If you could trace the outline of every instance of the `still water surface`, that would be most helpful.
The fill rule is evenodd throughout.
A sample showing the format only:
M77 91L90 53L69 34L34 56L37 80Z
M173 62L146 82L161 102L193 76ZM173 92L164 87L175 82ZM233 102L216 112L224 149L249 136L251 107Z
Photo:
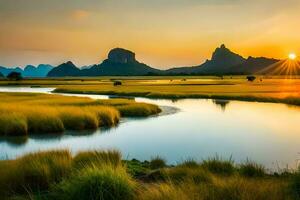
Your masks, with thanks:
M219 101L200 99L186 99L177 101L165 100L155 100L143 98L136 98L136 101L153 103L162 106L164 111L162 115L140 119L125 119L115 128L83 132L67 132L61 136L33 136L26 139L14 139L0 138L0 159L11 159L29 152L51 149L62 149L67 148L75 153L83 150L106 149L117 149L121 151L125 159L136 158L141 160L149 159L153 156L159 155L167 159L168 163L176 163L188 158L193 158L199 160L217 155L227 158L231 156L238 163L247 159L253 160L273 169L287 167L295 167L300 155L300 108L281 104L248 102L232 101ZM52 88L0 87L0 91L23 92L35 92L50 93ZM97 99L110 98L104 95L73 95L69 96L87 96Z

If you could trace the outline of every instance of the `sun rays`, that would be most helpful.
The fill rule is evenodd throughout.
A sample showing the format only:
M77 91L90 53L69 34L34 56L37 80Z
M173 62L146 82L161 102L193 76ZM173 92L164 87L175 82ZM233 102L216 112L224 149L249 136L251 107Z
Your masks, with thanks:
M300 74L300 60L298 59L297 58L296 54L292 53L290 55L289 53L288 59L282 60L271 65L257 72L257 74L279 75L285 75L285 78L292 78Z

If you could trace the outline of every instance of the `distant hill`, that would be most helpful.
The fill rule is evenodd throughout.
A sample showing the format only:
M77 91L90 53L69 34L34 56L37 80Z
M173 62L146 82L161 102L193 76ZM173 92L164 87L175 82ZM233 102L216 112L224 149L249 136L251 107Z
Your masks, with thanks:
M4 76L0 71L0 78L3 78Z
M0 67L0 72L5 76L6 76L12 72L18 72L22 74L23 72L23 70L22 69L18 67L14 68L8 68L1 66Z
M21 67L12 68L4 67L0 66L0 72L5 76L12 72L17 72L21 73L23 77L46 77L46 76L48 73L53 67L53 66L46 64L41 64L36 67L32 65L28 65L23 69L19 68Z
M162 70L155 69L143 63L138 62L135 57L135 53L131 51L125 49L119 48L115 48L110 51L108 55L108 58L98 65L95 65L89 69L83 70L82 71L83 75L89 76L96 75L98 76L103 75L127 76L130 75L134 76L135 75L146 75L152 73L160 74Z
M41 64L36 67L31 65L27 65L24 69L22 75L25 77L46 77L49 71L51 71L53 68L53 66L46 64Z
M258 57L248 57L247 59L229 49L223 44L214 51L210 60L207 60L202 64L195 66L179 67L166 70L161 70L153 68L148 65L136 60L135 52L121 48L113 48L108 54L107 58L102 63L88 66L84 66L80 68L76 66L70 61L53 68L51 65L40 65L37 67L30 65L26 66L23 71L20 67L14 68L10 68L0 67L0 72L5 76L13 71L19 72L26 77L42 77L46 76L51 77L78 76L131 76L154 75L231 75L238 74L236 75L252 74L290 75L292 71L293 75L300 75L300 62L294 61L292 65L290 65L288 60L280 60L272 58Z
M81 74L81 70L74 65L71 61L66 62L52 69L47 75L49 77L56 77L73 76L80 76Z
M97 64L88 68L80 69L76 67L73 63L69 62L56 67L49 72L47 76L50 77L73 76L134 76L151 74L161 74L161 70L156 69L152 68L145 64L138 62L135 57L135 53L131 51L124 49L120 48L116 48L109 51L108 58L104 60L101 64Z
M209 74L249 74L256 73L270 65L275 63L280 61L279 60L260 57L258 58L250 57L246 59L239 55L226 48L225 45L221 45L221 47L217 48L214 52L211 59L212 60L208 60L204 63L198 66L188 67L184 67L174 68L167 70L167 73L172 74L204 74L202 75Z

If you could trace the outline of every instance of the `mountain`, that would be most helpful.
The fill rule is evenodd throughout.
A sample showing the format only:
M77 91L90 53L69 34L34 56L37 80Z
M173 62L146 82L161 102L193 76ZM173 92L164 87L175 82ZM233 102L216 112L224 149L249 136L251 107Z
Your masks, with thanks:
M21 67L12 68L4 67L0 66L0 72L5 76L12 72L17 72L21 73L23 77L46 77L46 76L51 69L54 68L50 65L46 64L41 64L36 67L32 65L28 65L23 69L19 68Z
M53 66L46 64L41 64L36 67L32 65L27 65L24 69L22 75L25 77L46 77L49 71L51 71L53 68Z
M251 57L250 55L246 61L239 65L232 67L231 71L235 74L263 74L263 73L268 67L280 62L281 62L280 60L272 58L258 57Z
M230 73L230 72L235 69L232 67L240 65L246 61L246 59L230 50L223 44L213 52L211 60L208 60L204 63L198 66L191 67L187 67L175 68L167 70L167 73L174 74L219 74Z
M86 69L82 70L82 74L86 76L99 76L103 75L104 76L108 75L115 76L134 76L139 75L156 74L160 74L161 70L156 69L152 68L147 65L143 63L138 62L135 57L135 53L131 51L125 49L119 48L115 48L110 51L108 55L108 58L98 65L95 65L89 69Z
M0 78L4 77L4 76L0 71Z
M0 72L5 76L6 76L12 72L18 72L22 74L23 72L23 70L22 69L18 67L14 68L8 68L1 66L0 67Z
M81 74L81 70L74 65L71 61L69 61L67 62L62 64L58 66L53 68L47 75L49 77L56 77L73 76L80 76Z

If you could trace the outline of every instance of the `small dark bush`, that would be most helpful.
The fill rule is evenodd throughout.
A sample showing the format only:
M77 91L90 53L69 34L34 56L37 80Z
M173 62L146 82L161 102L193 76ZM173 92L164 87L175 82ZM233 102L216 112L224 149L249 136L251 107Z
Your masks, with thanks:
M252 76L248 76L246 77L248 81L253 82L256 78L257 77L250 75Z
M266 174L264 166L258 164L253 162L248 161L244 164L240 165L239 171L242 176L251 177L262 177Z
M223 175L231 175L233 174L235 170L234 163L231 158L228 160L224 160L222 159L218 156L214 157L216 158L207 159L209 160L204 160L201 164L202 167L207 170L213 173Z
M10 81L11 80L18 81L23 79L22 75L20 74L22 73L16 72L12 72L8 74L7 77Z
M161 168L166 167L166 163L165 159L162 158L158 156L157 156L153 158L152 158L150 162L150 168L153 169L157 169Z
M113 85L116 86L121 86L122 84L122 82L120 81L114 81Z

